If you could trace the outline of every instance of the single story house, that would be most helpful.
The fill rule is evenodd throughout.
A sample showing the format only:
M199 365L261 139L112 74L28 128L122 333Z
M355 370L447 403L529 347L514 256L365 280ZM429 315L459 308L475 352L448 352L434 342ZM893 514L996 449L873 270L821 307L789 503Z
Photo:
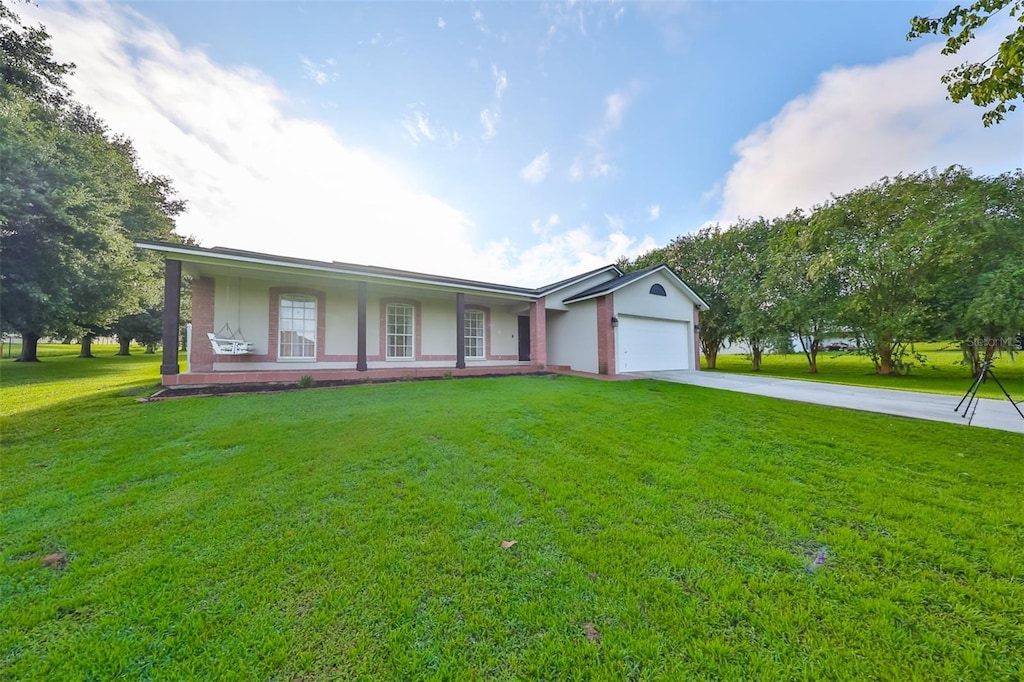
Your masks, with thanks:
M519 373L566 370L605 375L670 369L699 370L699 311L708 307L668 266L660 265L626 274L613 264L535 289L353 264L292 258L225 248L210 248L142 240L136 246L163 254L165 261L164 353L161 374L165 386L262 382L293 382L308 374L314 381ZM186 372L181 372L176 355L182 273L191 277L192 315Z

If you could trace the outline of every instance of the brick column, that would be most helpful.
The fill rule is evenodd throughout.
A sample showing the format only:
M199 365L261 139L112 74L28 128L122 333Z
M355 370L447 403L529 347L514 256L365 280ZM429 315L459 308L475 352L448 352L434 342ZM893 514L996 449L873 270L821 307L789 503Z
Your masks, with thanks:
M699 307L695 304L693 307L693 332L694 354L694 370L699 371L701 370L700 359L701 354L700 345L700 337L699 330L700 312Z
M532 365L539 370L547 366L546 353L546 307L545 298L541 298L530 304L530 330L531 334L530 343Z
M213 371L214 354L207 333L214 333L214 303L215 279L203 277L192 281L192 308L193 342L191 361L192 369L196 371Z
M165 273L164 310L162 332L162 362L160 370L162 376L177 375L180 371L178 360L180 314L181 268L181 261L168 258L165 262Z
M598 374L616 375L615 350L615 330L612 323L614 315L613 294L599 297L596 304L597 316Z

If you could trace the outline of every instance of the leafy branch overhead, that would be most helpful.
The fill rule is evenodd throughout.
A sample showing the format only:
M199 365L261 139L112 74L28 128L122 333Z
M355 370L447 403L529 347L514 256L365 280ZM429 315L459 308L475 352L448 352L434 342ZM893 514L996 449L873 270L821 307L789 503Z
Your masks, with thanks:
M1003 121L1006 114L1017 109L1012 102L1024 96L1024 0L978 0L966 7L958 5L943 17L937 18L916 16L911 19L911 30L907 36L908 40L930 35L939 35L948 37L941 54L948 55L956 54L975 38L975 32L983 27L994 16L1004 10L1016 21L1015 30L1004 38L996 51L982 62L965 62L947 72L941 80L947 87L950 99L958 103L968 98L977 106L992 107L981 116L986 127Z

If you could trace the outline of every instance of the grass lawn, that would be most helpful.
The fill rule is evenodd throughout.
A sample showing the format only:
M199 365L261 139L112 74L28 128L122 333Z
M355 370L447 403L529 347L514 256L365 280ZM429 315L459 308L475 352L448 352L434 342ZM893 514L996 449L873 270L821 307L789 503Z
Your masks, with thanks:
M823 352L818 355L818 375L809 374L807 360L802 353L764 356L760 375L881 388L909 390L962 396L973 383L970 368L959 363L962 353L949 344L917 344L917 350L927 357L927 365L915 364L909 375L884 377L876 375L870 357L850 352ZM1015 359L1004 353L995 358L993 371L1016 402L1024 400L1024 356L1018 354ZM718 355L715 372L752 373L750 360L745 355ZM979 388L978 396L1007 400L999 388L993 381L988 381ZM702 367L706 369L706 361L702 358Z
M0 497L0 677L7 679L794 679L1019 679L1024 666L1024 436L794 403L676 384L537 377L435 381L140 403L130 394L155 383L160 357L117 358L102 348L96 361L51 356L37 366L0 362L3 440ZM811 572L812 558L824 550L824 563Z

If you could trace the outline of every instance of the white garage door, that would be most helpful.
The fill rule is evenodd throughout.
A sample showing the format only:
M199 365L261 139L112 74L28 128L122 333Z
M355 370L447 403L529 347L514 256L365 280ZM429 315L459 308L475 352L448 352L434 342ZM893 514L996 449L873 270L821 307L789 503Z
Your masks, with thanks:
M686 322L620 315L616 339L617 372L633 372L690 369L692 364L690 348L690 323Z

